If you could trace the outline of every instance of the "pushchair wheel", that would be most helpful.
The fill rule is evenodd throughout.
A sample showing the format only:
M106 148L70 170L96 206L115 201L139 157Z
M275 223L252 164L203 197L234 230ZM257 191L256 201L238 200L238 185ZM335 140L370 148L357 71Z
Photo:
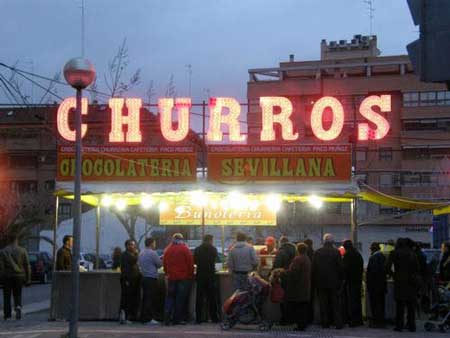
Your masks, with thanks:
M440 325L439 326L439 331L442 333L446 333L449 327L447 324L442 324Z
M430 331L432 331L435 327L435 325L433 323L427 322L424 325L424 329L429 332Z

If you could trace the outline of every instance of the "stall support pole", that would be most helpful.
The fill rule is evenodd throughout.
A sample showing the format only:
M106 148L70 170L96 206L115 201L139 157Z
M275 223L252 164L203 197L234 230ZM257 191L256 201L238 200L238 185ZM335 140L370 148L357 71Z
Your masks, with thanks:
M202 241L205 235L205 208L206 207L202 206Z
M53 256L53 271L57 270L56 269L56 255L57 249L56 251L57 241L57 230L59 219L59 196L56 196L55 207L55 216L53 228L53 248L52 252Z
M222 256L224 259L225 255L224 257L225 248L224 250L225 240L225 227L226 226L222 225L222 234L221 238ZM224 263L223 261L222 263Z
M357 215L357 199L353 198L350 205L351 209L351 238L354 244L355 248L358 248L358 234Z
M96 209L96 269L99 269L100 257L99 258L100 240L100 236L101 218L101 214L100 205L98 205Z
M81 185L82 153L81 130L81 112L82 90L77 88L76 95L75 128L76 134L76 146L74 188L74 201L73 208L74 212L73 225L73 240L72 263L72 283L71 312L69 328L69 338L78 338L79 301L80 277L79 267L80 255L81 227Z

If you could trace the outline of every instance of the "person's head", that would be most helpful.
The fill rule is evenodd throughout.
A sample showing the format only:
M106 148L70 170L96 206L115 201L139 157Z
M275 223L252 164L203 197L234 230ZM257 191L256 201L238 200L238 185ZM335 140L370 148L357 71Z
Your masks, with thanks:
M133 239L129 239L125 241L125 246L126 250L130 252L134 252L136 249L136 243Z
M154 238L150 237L151 238L146 238L145 243L145 247L151 249L155 249L156 247L156 242Z
M297 246L297 250L299 255L305 255L307 253L308 247L305 243L299 243Z
M265 244L269 252L273 251L275 248L276 241L274 237L270 236L268 236L265 240Z
M353 246L353 242L350 240L345 240L343 243L343 247L344 247L346 251L350 249L351 249L355 248Z
M115 247L113 251L113 257L120 256L122 252L122 251L120 247Z
M63 241L63 245L68 248L71 249L73 244L73 237L69 235L65 235L67 236L64 236Z
M335 244L334 243L334 236L332 234L328 233L327 233L323 236L323 240L324 244L331 245Z
M279 240L280 244L280 246L284 244L289 243L289 240L287 236L281 236Z
M408 242L406 238L398 238L395 246L396 249L402 249L407 248L408 244Z
M172 236L172 243L178 244L183 242L184 237L183 236L181 233L174 233Z
M246 237L245 233L241 232L238 232L236 235L236 241L239 242L245 242L247 239L247 235Z
M253 242L253 238L250 236L246 236L246 242L251 245L255 244Z
M311 250L313 247L313 241L310 239L308 238L304 240L303 243L306 244Z
M212 245L213 243L213 236L211 234L208 234L204 235L203 239L203 243Z
M370 247L370 250L372 254L376 252L381 250L380 245L378 242L373 242Z
M7 237L6 239L8 244L18 244L18 235L15 233L10 233Z
M441 246L441 252L444 254L450 254L450 242L443 242Z

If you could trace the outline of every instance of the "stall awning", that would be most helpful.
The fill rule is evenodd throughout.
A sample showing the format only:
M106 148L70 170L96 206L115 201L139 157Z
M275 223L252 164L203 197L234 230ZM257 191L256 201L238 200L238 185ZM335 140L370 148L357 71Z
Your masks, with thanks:
M377 204L385 206L393 207L402 209L415 210L432 210L435 215L439 214L438 212L445 213L439 210L447 210L448 214L450 211L450 202L432 202L407 198L399 196L391 195L386 194L375 189L367 185L363 184L361 187L361 190L358 195L360 199Z

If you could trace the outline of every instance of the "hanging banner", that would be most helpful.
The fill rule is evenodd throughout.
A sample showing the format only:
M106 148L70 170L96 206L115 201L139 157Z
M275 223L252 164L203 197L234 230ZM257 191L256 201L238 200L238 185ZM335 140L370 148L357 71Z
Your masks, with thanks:
M213 182L240 182L244 183L255 182L285 182L289 181L300 182L321 182L348 183L351 179L351 145L306 145L292 146L288 145L274 146L245 146L209 146L208 151L208 179Z
M82 171L82 180L87 181L143 181L188 182L196 180L196 154L192 147L152 146L122 146L88 146L83 148ZM73 181L75 172L75 146L58 146L57 174L57 181Z
M276 212L272 210L264 204L260 204L251 210L238 210L231 208L224 209L219 206L215 207L207 206L204 209L204 224L214 226L276 226ZM194 205L187 200L185 201L178 201L173 204L169 204L167 209L160 212L160 225L176 225L197 226L202 225L202 207Z

